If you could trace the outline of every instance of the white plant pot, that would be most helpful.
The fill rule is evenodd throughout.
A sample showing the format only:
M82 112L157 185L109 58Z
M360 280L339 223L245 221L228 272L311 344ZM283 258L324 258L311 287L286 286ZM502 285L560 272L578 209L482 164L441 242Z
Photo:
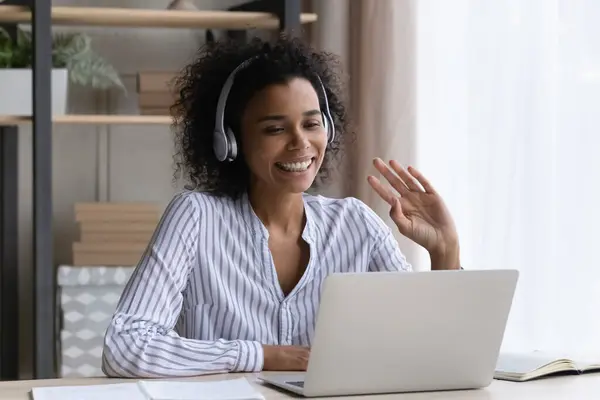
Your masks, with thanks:
M28 116L32 115L32 92L33 78L31 69L0 69L0 115L7 115ZM53 69L51 72L51 109L52 115L62 115L66 114L67 108L68 77L68 69Z

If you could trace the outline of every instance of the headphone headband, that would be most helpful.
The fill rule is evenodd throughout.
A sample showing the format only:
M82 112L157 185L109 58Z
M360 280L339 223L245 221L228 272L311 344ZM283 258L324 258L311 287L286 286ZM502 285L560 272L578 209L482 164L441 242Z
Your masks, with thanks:
M224 120L226 103L237 73L242 70L249 66L259 56L255 56L251 58L246 60L240 64L230 73L225 82L221 90L217 105L216 117L216 130L221 132L225 132Z
M213 150L217 159L222 162L227 161L232 162L237 156L237 144L234 133L229 127L225 127L225 112L227 100L235 80L236 74L250 65L260 56L254 56L239 64L228 76L221 90L217 105L215 123L215 128L213 132ZM324 101L324 110L322 110L322 116L327 132L329 142L333 141L335 135L335 131L333 119L330 113L326 91L320 77L316 75Z

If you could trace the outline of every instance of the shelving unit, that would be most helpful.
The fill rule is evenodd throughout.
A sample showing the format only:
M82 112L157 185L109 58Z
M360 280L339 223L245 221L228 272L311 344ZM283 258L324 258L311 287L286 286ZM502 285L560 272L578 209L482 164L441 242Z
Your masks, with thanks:
M122 27L186 28L227 29L230 37L244 41L248 29L275 29L295 35L299 34L301 24L317 21L317 14L301 13L301 0L256 0L222 11L188 11L85 7L52 7L50 0L4 0L0 5L0 25L10 27L20 24L31 24L33 37L33 115L29 117L0 115L0 380L18 379L18 295L18 142L19 125L31 124L33 129L33 232L34 342L34 378L39 379L57 377L55 347L57 330L56 311L56 281L53 254L52 199L52 129L55 124L172 124L170 116L124 115L73 115L51 116L51 34L53 25Z
M168 116L138 115L97 115L72 114L68 115L52 116L52 124L67 124L96 125L100 124L105 125L112 125L116 124L129 125L144 125L151 124L168 125L172 123L172 118ZM31 124L33 121L33 117L13 116L4 116L0 115L0 125L25 124Z
M274 29L279 27L279 18L271 13L263 12L239 11L219 11L215 10L199 11L190 11L147 9L115 8L81 7L53 7L51 11L51 17L53 25L76 25L122 27L190 28L231 29L246 29L250 28L267 29ZM26 6L5 6L0 9L0 21L7 23L26 23L30 21L32 12ZM300 15L300 23L307 23L314 22L317 18L315 14L304 13Z

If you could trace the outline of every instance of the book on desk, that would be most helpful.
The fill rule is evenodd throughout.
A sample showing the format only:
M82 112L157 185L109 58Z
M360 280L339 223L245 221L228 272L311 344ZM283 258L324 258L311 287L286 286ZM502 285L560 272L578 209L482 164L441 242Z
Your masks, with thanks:
M536 379L554 376L564 374L579 374L595 372L600 372L600 359L596 362L577 360L563 356L555 356L542 352L535 352L527 353L501 353L498 359L494 379L518 382L524 382Z

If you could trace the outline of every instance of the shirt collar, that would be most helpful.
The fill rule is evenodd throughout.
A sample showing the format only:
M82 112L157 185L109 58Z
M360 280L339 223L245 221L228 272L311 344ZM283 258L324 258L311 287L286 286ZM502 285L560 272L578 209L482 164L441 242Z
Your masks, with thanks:
M255 237L259 235L264 239L268 239L269 235L268 231L260 219L256 214L250 203L248 193L244 192L237 201L239 209L245 222L250 229ZM304 211L306 218L306 223L302 233L302 238L307 242L311 243L314 239L314 231L315 233L314 224L314 212L307 200L308 196L307 194L303 194Z

